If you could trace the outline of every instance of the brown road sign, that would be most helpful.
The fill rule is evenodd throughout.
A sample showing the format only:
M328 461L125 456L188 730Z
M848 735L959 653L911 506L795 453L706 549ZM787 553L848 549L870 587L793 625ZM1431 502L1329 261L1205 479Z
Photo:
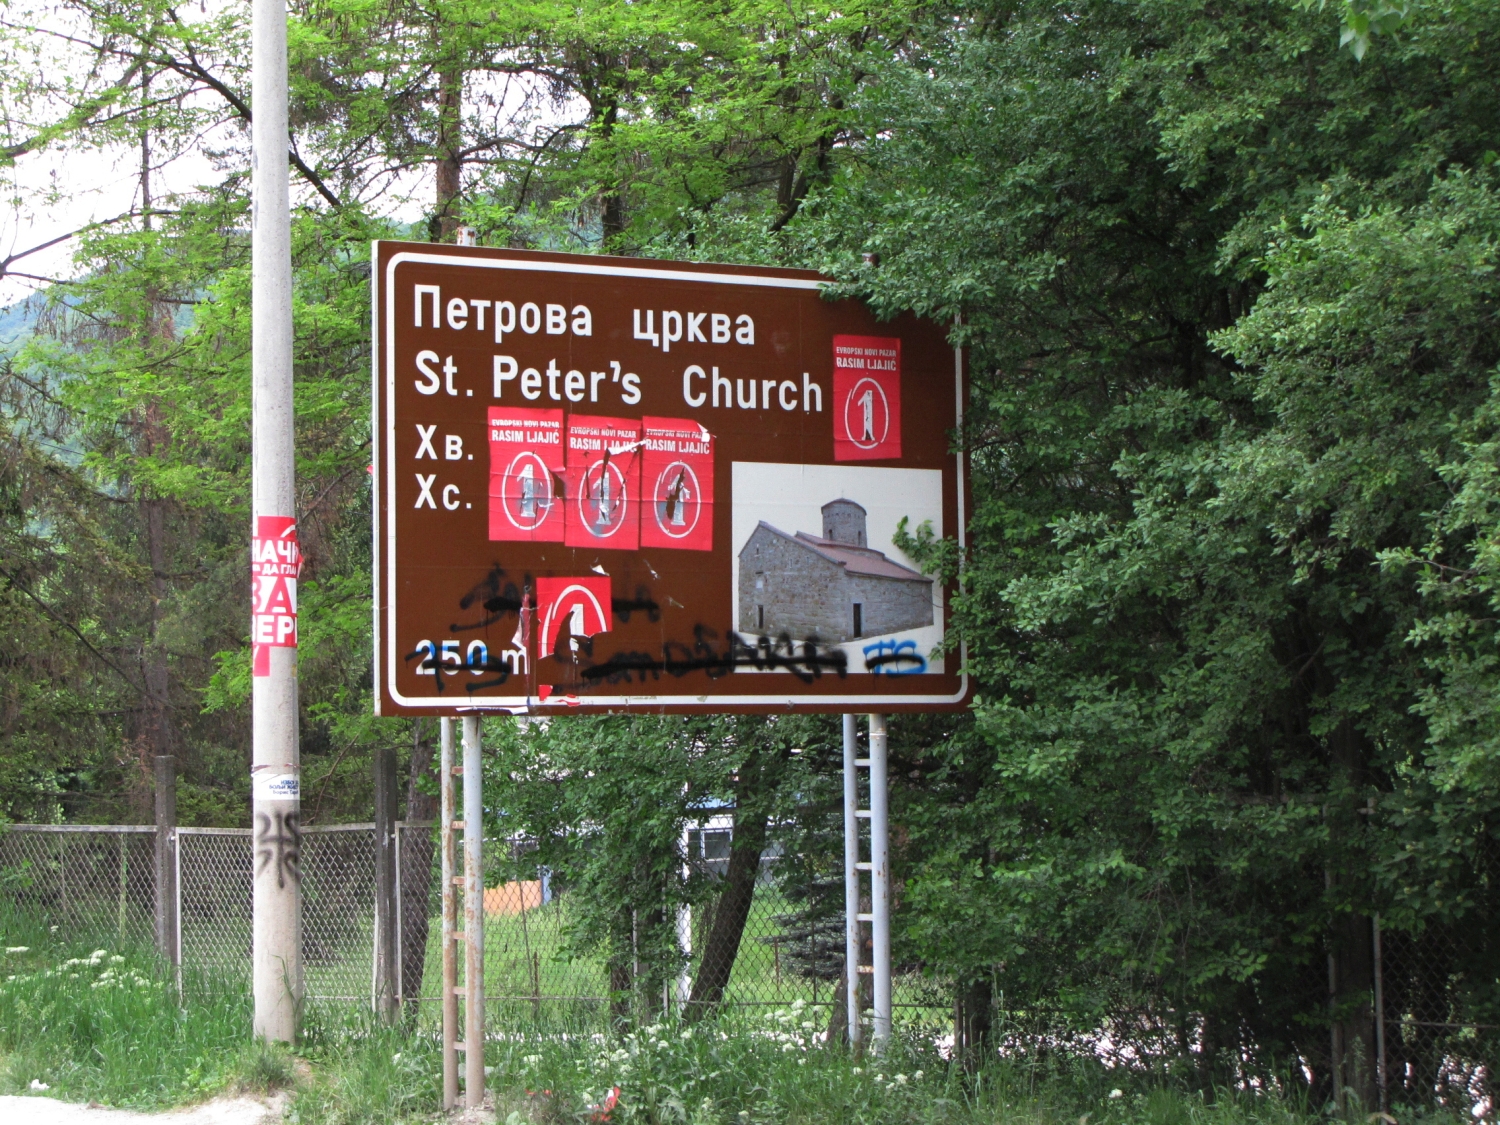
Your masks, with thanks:
M826 712L954 709L968 701L961 652L942 647L953 591L923 572L892 542L901 523L964 540L965 463L949 449L965 396L962 363L940 326L908 316L881 324L858 301L827 302L813 272L377 242L374 283L376 706L381 714L453 714L478 709Z

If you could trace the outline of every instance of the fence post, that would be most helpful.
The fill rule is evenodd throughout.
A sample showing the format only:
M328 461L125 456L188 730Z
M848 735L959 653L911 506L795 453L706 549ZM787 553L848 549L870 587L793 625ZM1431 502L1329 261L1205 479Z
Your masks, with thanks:
M175 756L159 755L154 759L155 807L155 935L157 948L162 957L175 967L181 966L181 952L179 947L178 854L176 835L177 821Z
M398 1013L397 983L398 917L396 898L396 755L392 747L378 747L373 754L375 821L375 1011L385 1023L395 1023Z

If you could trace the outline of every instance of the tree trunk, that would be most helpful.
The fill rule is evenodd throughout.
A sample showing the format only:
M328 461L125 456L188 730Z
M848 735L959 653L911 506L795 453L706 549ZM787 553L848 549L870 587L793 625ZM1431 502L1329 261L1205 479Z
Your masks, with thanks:
M1343 1094L1341 1102L1356 1098L1362 1111L1369 1112L1378 1107L1375 1055L1375 1018L1372 1000L1373 978L1373 945L1372 922L1368 913L1338 915L1333 921L1330 942L1331 1043L1333 1052L1332 1077ZM1328 740L1334 780L1355 795L1370 785L1369 748L1365 737L1348 718L1331 731ZM1335 841L1343 842L1344 863L1357 863L1360 853L1357 841L1368 828L1366 821L1373 804L1360 809L1337 808L1330 811L1329 825ZM1343 872L1329 872L1326 876L1330 889L1342 881Z
M435 241L453 243L460 223L461 201L462 92L464 72L456 66L448 66L439 75L437 162L436 173Z
M711 1012L721 1001L735 961L749 913L760 868L760 859L767 840L767 812L764 799L767 766L759 749L750 753L740 771L740 781L733 823L731 848L727 871L687 1007L688 1018L698 1018Z
M155 758L175 755L169 688L170 671L167 651L160 638L165 602L169 595L166 529L167 501L144 490L138 490L138 509L150 568L147 634L142 650L142 668L145 691L142 703L141 750L143 782L153 777ZM159 402L149 401L139 423L140 452L146 459L163 457L170 437L162 420ZM149 354L157 340L171 341L175 333L171 318L159 299L160 295L153 286L146 291L144 342ZM142 128L140 143L140 187L143 230L151 231L151 161L149 128ZM149 75L142 80L142 101L149 97Z
M396 857L401 889L401 993L405 999L407 1020L416 1021L423 982L432 906L430 902L434 854L434 837L431 828L438 816L439 796L422 792L418 782L431 771L434 755L434 746L427 722L420 718L413 720L413 748L409 771L402 848Z
M1342 1059L1335 1063L1346 1098L1356 1098L1363 1113L1378 1109L1376 1062L1375 1021L1372 999L1373 963L1371 921L1367 916L1351 915L1336 923L1334 939L1337 948L1334 1004L1337 1029L1335 1040L1341 1045Z
M992 1050L992 1024L993 992L991 980L982 977L959 987L955 1005L954 1033L955 1037L954 1053L967 1073L975 1073L987 1062Z
M826 1035L826 1043L830 1046L846 1039L848 1033L847 968L841 971L834 988L834 992Z
M619 1029L628 1024L632 1016L636 952L635 913L627 906L621 909L615 918L610 946L609 975L609 1004L612 1027Z
M602 202L601 231L604 248L609 249L625 230L625 209L623 195L617 183L604 196ZM611 136L618 117L618 102L610 98L599 117L601 135L607 138Z

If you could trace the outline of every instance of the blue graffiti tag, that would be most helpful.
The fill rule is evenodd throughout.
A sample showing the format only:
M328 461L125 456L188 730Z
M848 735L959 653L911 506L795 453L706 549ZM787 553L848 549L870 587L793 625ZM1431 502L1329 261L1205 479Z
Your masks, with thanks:
M921 674L927 672L927 662L918 650L916 641L910 639L901 641L887 640L876 641L862 648L867 670L872 673L893 676Z

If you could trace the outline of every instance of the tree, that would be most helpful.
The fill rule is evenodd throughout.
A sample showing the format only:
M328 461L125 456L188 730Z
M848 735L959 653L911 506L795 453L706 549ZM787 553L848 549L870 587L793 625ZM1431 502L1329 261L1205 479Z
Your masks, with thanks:
M1433 189L1435 169L1483 166L1494 146L1493 11L1465 4L1431 12L1381 49L1379 69L1339 54L1321 19L1271 5L1023 4L981 10L927 41L930 75L892 65L863 96L870 142L799 233L829 267L882 308L964 318L960 337L973 348L974 400L964 439L974 453L976 506L968 554L913 536L933 568L965 576L958 617L981 688L973 726L918 754L927 789L908 792L907 934L932 969L963 980L994 973L1011 1004L1060 1003L1085 1024L1142 1009L1179 1048L1196 1038L1205 1083L1222 1067L1270 1073L1293 1054L1312 1061L1317 1089L1332 1093L1329 1078L1369 1095L1371 1076L1327 1049L1328 954L1340 968L1334 1012L1348 1042L1369 1036L1369 915L1415 930L1478 907L1490 878L1485 842L1498 828L1489 796L1444 787L1451 761L1484 757L1458 698L1476 699L1472 621L1489 612L1466 559L1488 533L1447 505L1470 460L1459 434L1484 449L1493 313L1485 283L1438 281L1485 251L1490 214L1477 187ZM1462 616L1421 608L1449 590L1439 574L1461 579ZM1397 909L1428 882L1442 889L1421 908Z

